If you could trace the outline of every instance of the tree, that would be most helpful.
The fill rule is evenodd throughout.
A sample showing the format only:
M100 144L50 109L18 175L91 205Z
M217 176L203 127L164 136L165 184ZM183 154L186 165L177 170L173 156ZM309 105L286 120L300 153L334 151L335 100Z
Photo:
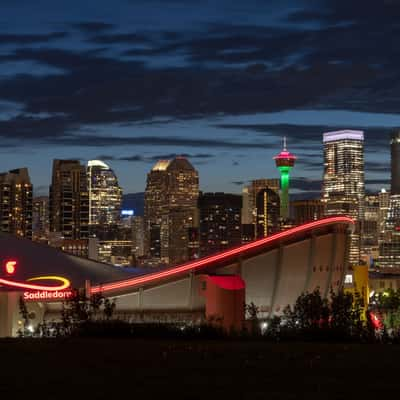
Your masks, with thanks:
M257 306L252 302L249 304L245 304L245 314L248 315L250 322L251 330L251 334L256 335L260 334L261 330L261 327L260 327L258 315L259 315L259 307Z
M22 296L20 296L19 299L19 313L23 322L22 330L20 329L18 333L21 336L25 336L27 332L27 328L29 323L29 313L25 302Z

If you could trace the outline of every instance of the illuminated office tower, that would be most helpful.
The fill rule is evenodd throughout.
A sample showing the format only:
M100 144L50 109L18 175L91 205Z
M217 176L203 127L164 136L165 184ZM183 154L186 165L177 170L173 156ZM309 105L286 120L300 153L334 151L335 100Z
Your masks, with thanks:
M89 234L88 230L89 216L89 199L87 187L87 181L86 168L77 160L56 160L53 161L52 182L50 188L50 206L49 210L50 228L50 235L57 236L62 239L75 240L87 239Z
M400 268L400 195L391 195L389 205L387 216L384 225L384 230L381 236L382 239L379 248L379 266L382 268Z
M257 236L257 215L258 215L256 203L258 193L265 189L270 189L279 194L280 184L279 179L271 178L273 179L260 179L252 180L249 185L245 186L242 191L242 216L241 220L242 224L242 242L248 242L254 240Z
M384 233L385 229L385 223L388 215L390 204L390 193L383 188L379 193L378 195L379 205L379 217L378 221L379 229L379 234L381 235Z
M32 239L32 187L27 168L13 169L8 172L0 174L0 231L10 233L15 235Z
M47 243L49 236L49 196L41 196L33 198L33 211L32 222L33 240L40 242Z
M393 133L391 140L391 194L396 195L400 194L400 131L396 131L398 132Z
M190 233L196 224L197 202L199 191L199 180L198 173L185 157L177 157L172 160L161 160L157 162L148 175L145 193L144 218L145 228L145 252L151 263L155 265L160 264L171 265L188 260L191 253L189 249Z
M360 229L364 214L364 197L365 193L364 184L364 135L363 131L346 130L323 133L324 157L323 198L325 205L325 215L346 215L354 219L356 224L354 232L350 235L349 258L349 264L354 265L359 264L360 254Z
M256 237L260 238L268 236L279 231L280 227L280 198L278 193L271 189L267 188L258 192L256 200L257 217L256 232Z
M89 224L92 228L97 225L116 225L120 220L122 196L122 191L118 183L118 179L112 169L105 163L99 160L89 160L87 167L87 172L89 199Z
M132 220L132 233L133 239L132 237L134 253L136 258L136 259L141 258L144 256L144 220L142 216L134 216Z
M379 224L380 214L380 207L379 194L369 194L365 196L364 203L364 217L362 222L361 239L361 254L362 258L367 259L378 259L379 240L380 230Z
M277 167L280 173L281 178L281 182L280 189L281 187L280 206L280 211L281 217L285 222L289 217L289 196L290 176L290 172L293 167L295 163L296 157L287 150L286 145L286 138L284 138L283 150L276 156L274 158Z
M214 193L207 193L201 194L198 201L199 217L200 256L212 254L241 244L241 217L242 199L240 195L230 194L219 192Z
M319 199L310 199L308 200L299 200L291 202L291 207L293 211L293 217L295 225L299 225L316 220L323 218L324 214L324 203Z

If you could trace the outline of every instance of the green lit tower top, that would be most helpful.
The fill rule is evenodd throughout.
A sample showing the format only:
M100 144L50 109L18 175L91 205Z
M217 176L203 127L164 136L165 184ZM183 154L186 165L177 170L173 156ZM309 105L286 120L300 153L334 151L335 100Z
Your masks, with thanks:
M289 215L289 175L291 170L294 166L296 157L287 150L286 145L286 137L284 137L283 144L283 150L276 156L274 158L276 165L280 172L281 178L281 195L280 208L281 218L284 220L288 219Z

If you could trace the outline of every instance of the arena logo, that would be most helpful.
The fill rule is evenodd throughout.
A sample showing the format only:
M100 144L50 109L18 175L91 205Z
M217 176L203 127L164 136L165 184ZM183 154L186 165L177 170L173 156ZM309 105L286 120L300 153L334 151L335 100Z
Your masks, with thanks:
M26 301L60 301L72 298L73 294L74 293L70 290L66 290L68 291L38 291L34 292L30 291L27 291L23 293L23 299Z
M10 279L0 278L0 285L5 285L3 286L19 289L23 289L36 292L61 292L71 287L70 281L66 278L58 276L40 276L38 277L34 277L29 279L25 282L21 282L15 281ZM58 284L53 285L43 284L29 283L33 281L50 282L57 282Z

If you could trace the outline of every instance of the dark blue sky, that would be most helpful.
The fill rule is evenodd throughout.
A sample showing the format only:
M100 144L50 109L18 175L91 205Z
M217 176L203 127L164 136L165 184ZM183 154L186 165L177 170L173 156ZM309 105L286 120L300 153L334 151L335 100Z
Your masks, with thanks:
M400 0L320 0L316 1L262 0L113 0L82 1L26 0L0 0L0 171L27 165L38 194L47 192L53 158L104 159L115 170L126 193L144 191L146 174L157 159L185 153L200 172L201 190L238 192L249 179L277 176L272 158L280 149L282 136L288 136L289 149L299 157L293 173L293 187L318 192L322 175L322 131L351 128L364 130L366 139L366 179L369 189L388 187L389 169L389 133L400 124L400 70L398 66L400 59Z

